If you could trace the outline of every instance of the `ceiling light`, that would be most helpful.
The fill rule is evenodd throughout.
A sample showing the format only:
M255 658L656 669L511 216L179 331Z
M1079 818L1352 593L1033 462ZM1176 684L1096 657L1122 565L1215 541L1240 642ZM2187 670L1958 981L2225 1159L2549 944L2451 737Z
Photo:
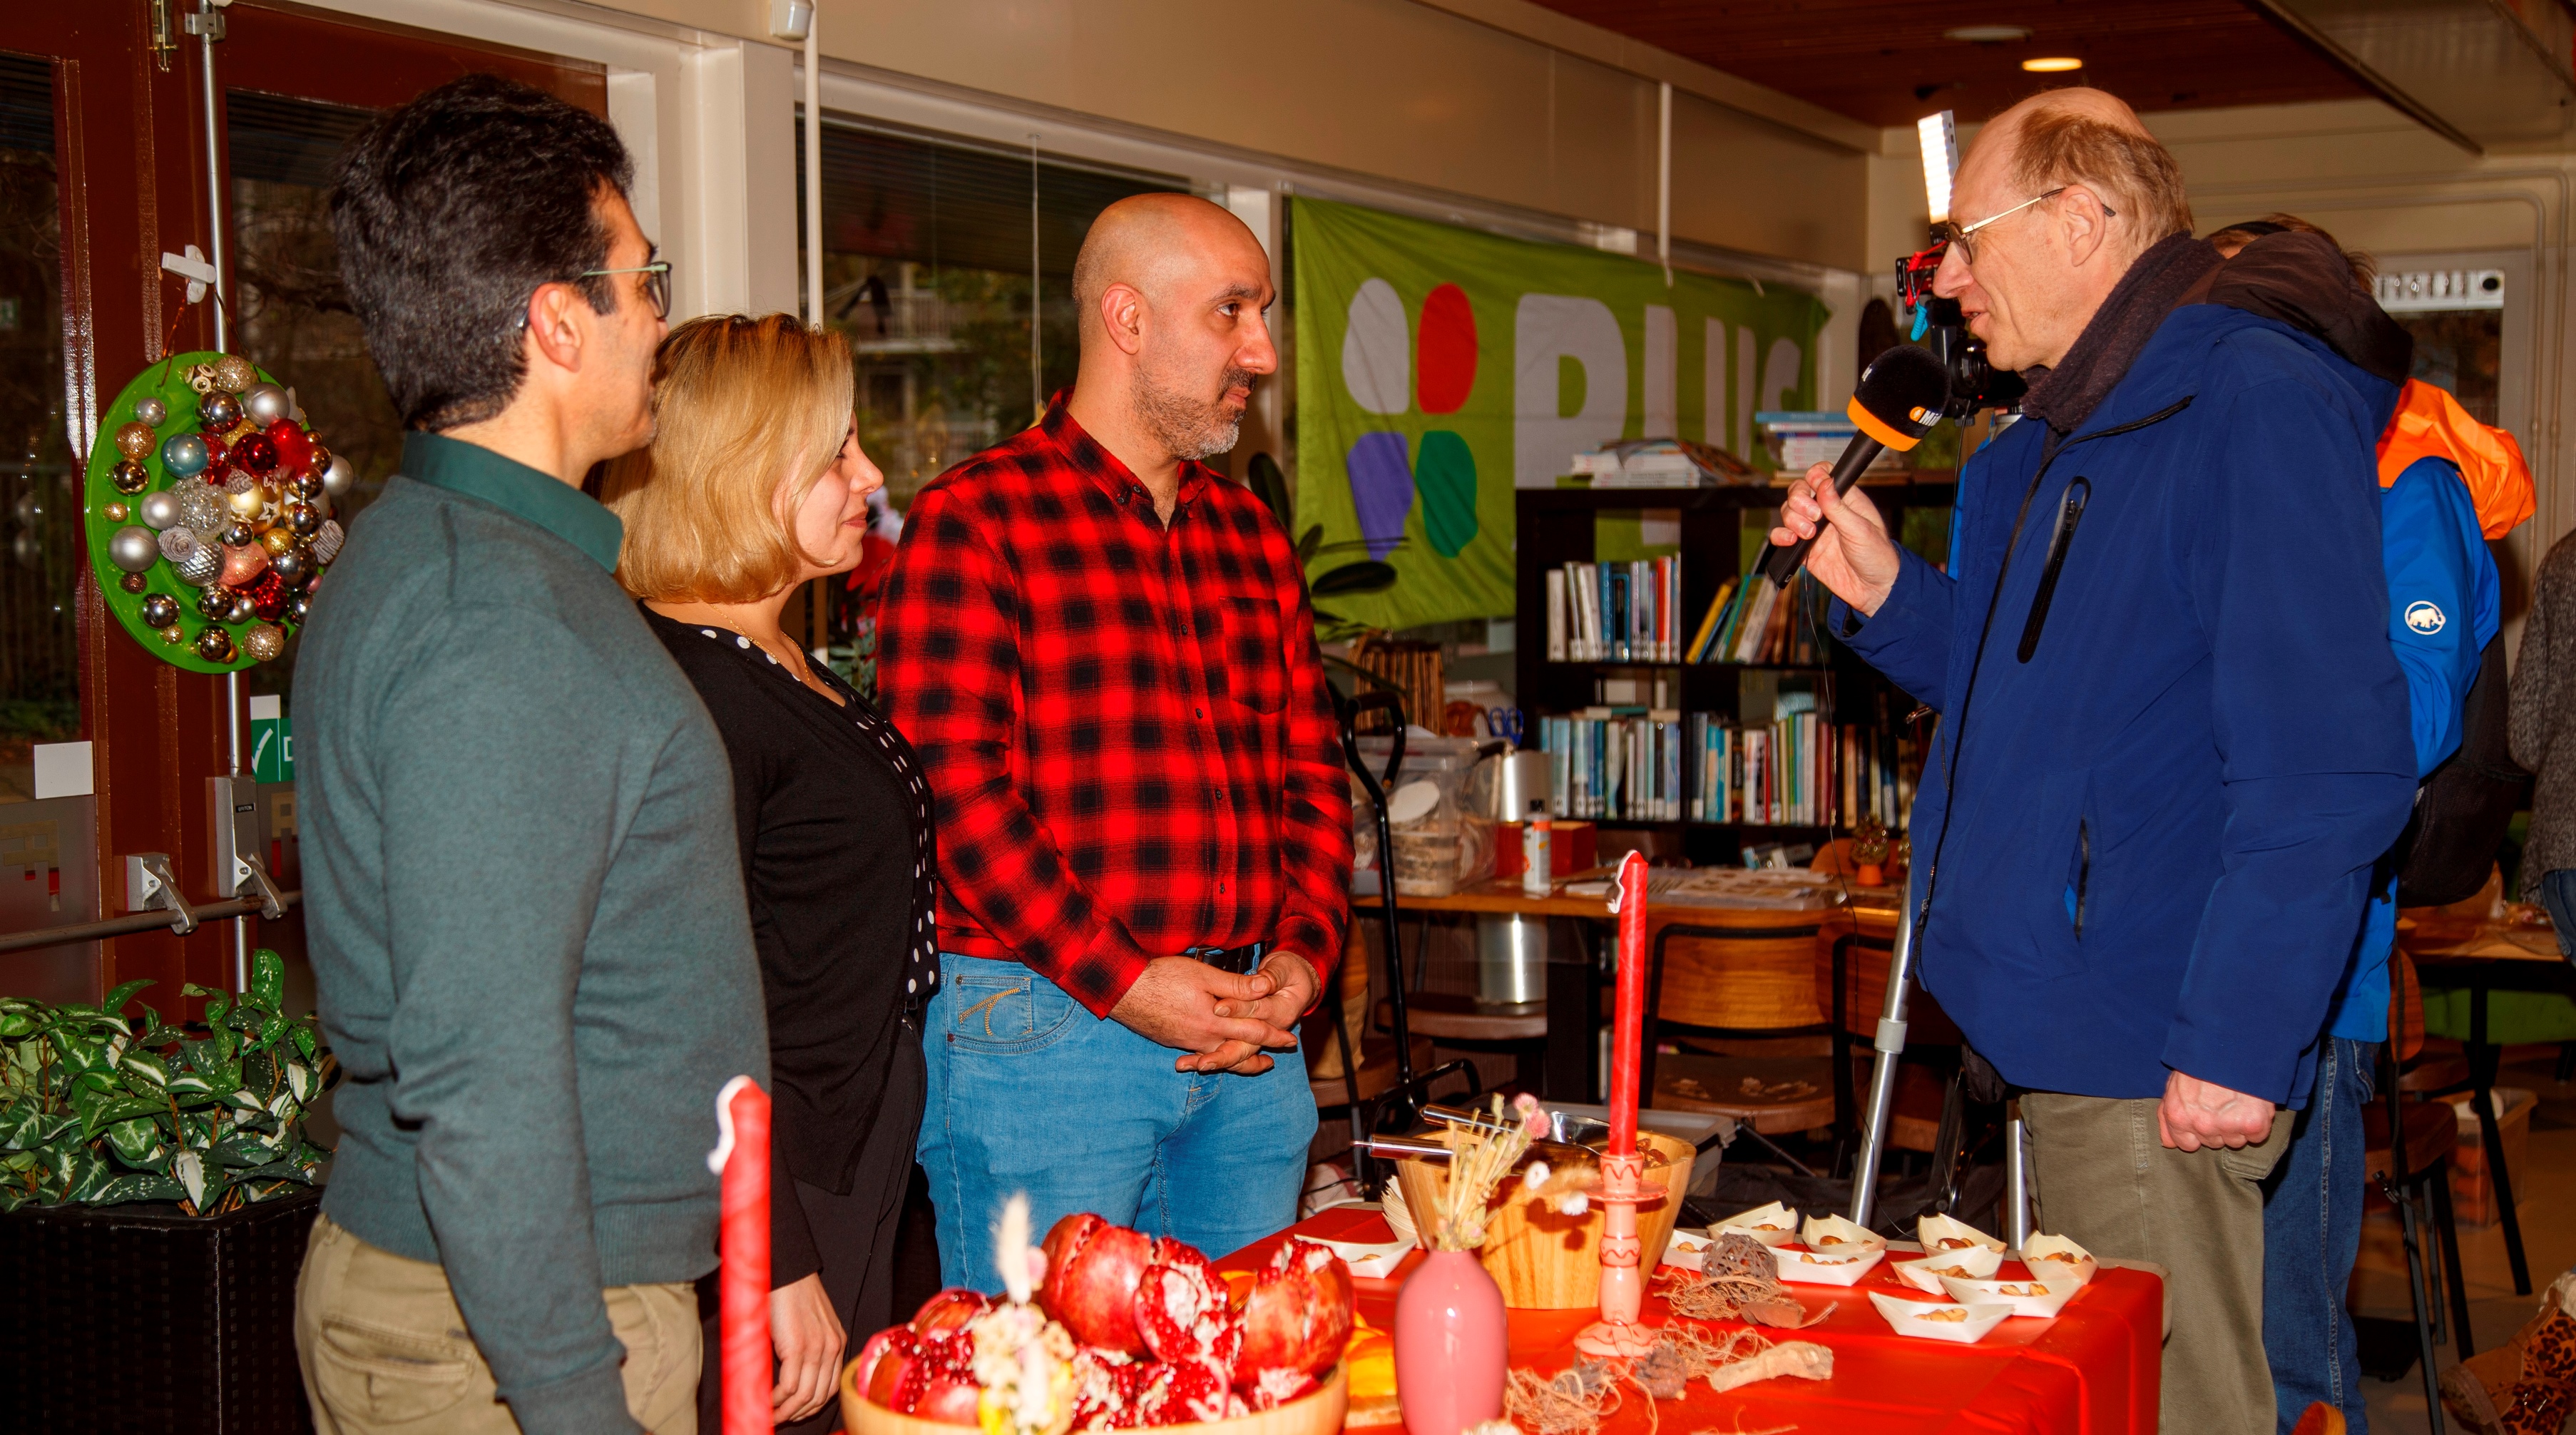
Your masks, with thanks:
M2020 67L2028 72L2043 73L2056 73L2078 71L2084 68L2084 60L2074 57L2040 57L2023 60Z
M2026 27L2010 25L1970 25L1943 31L1944 38L1956 41L1975 43L2003 43L2020 41L2029 38L2031 31Z

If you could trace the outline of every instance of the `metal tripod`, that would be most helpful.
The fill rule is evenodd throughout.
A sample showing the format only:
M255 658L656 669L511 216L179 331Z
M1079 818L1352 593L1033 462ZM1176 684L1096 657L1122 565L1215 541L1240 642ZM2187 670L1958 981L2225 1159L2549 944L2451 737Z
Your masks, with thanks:
M1908 1009L1915 979L1916 944L1926 915L1916 904L1913 872L1909 870L1901 923L1890 956L1882 1013L1873 1039L1874 1059L1859 1152L1855 1161L1849 1219L1867 1229L1871 1223L1877 1196L1878 1176L1885 1154L1900 1057L1905 1047ZM2018 1251L2031 1233L2027 1136L2016 1106L2010 1109L2005 1132L2005 1240Z

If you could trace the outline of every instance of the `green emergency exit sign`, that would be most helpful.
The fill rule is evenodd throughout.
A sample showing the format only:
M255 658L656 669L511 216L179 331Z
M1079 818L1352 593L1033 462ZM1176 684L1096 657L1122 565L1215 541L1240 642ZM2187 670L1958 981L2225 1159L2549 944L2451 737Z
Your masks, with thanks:
M290 723L283 713L282 698L276 695L252 696L249 701L252 775L255 781L264 783L294 780L293 743Z

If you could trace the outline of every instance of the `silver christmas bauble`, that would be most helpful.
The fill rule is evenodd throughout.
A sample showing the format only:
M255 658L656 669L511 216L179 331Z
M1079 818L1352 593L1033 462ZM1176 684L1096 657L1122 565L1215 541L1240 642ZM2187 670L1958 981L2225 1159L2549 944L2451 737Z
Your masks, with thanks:
M279 521L294 534L301 537L309 537L316 532L327 515L320 506L299 501L289 501L280 508Z
M181 581L191 586L202 588L218 579L223 572L224 562L222 551L215 547L201 545L190 550L182 557L173 560L173 565Z
M110 538L109 555L114 565L129 573L141 573L153 566L161 557L156 534L150 529L140 525L129 525L117 530Z
M325 493L334 498L346 496L355 485L355 470L343 456L334 452L322 474Z
M275 384L263 382L253 384L241 393L240 402L244 415L260 428L265 429L287 414L292 405L286 390Z
M156 593L144 599L139 611L147 627L157 629L166 628L180 619L182 610L178 602L168 595Z
M201 482L182 485L178 490L182 524L187 528L203 532L220 529L229 519L224 492Z
M146 494L137 505L139 518L148 527L157 531L167 531L181 523L183 516L182 502L176 492L165 489Z
M241 419L242 411L239 399L220 388L206 395L200 402L200 416L209 430L227 430Z
M168 412L166 405L158 397L146 397L137 402L134 412L136 420L156 428L167 420Z
M310 574L312 561L309 555L309 550L299 545L289 547L283 551L272 554L269 561L269 571L275 574L283 584L292 588L302 583Z
M326 565L334 561L344 542L344 531L338 520L326 520L312 537L309 545L317 562Z
M236 592L232 598L223 621L232 624L241 624L251 622L256 615L255 602L247 593Z

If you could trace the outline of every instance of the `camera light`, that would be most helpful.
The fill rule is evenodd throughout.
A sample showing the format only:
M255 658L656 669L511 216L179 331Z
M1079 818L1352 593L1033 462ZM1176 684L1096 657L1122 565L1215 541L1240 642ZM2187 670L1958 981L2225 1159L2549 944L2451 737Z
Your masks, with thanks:
M1953 112L1945 110L1917 121L1930 222L1937 225L1949 220L1952 184L1957 165L1957 145Z

